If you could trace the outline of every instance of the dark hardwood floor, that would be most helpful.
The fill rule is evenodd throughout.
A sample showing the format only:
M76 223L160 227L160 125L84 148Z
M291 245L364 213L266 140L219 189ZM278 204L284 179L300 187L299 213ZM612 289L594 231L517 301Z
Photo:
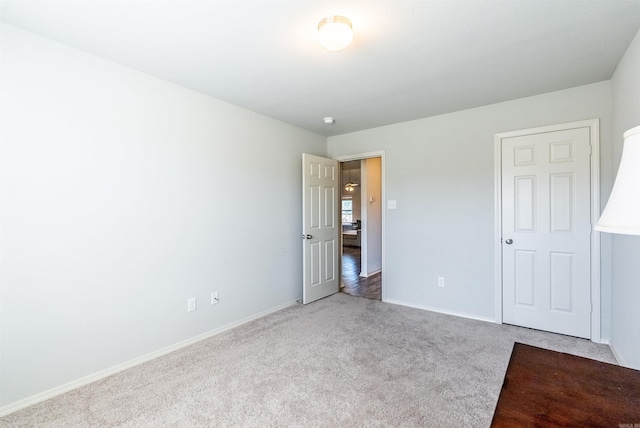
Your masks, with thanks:
M360 260L361 255L361 251L359 247L345 247L343 248L342 265L341 291L350 295L372 299L381 300L381 272L366 278L359 277L361 266Z

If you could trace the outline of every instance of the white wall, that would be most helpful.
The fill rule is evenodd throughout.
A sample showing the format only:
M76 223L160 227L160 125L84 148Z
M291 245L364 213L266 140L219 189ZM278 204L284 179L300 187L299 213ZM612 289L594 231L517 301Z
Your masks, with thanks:
M613 235L612 254L611 326L611 344L619 359L627 366L640 370L640 236ZM618 67L612 79L613 139L613 156L616 172L622 154L623 140L622 136L625 131L640 124L640 33L638 33Z
M0 407L231 323L295 301L301 295L301 152L326 155L326 138L265 117L2 24L0 187L1 314ZM186 305L188 297L198 297L198 311L187 314ZM214 290L220 291L221 304L210 307L207 296Z
M501 132L599 117L601 126L602 188L605 198L611 186L610 158L611 113L609 81L488 106L328 138L328 154L335 157L358 153L385 150L385 183L386 199L397 200L397 209L386 211L386 252L384 286L387 301L487 319L494 319L494 134ZM604 241L605 255L603 259L603 335L607 338L609 313L608 302L610 269ZM445 276L445 288L437 288L437 276Z

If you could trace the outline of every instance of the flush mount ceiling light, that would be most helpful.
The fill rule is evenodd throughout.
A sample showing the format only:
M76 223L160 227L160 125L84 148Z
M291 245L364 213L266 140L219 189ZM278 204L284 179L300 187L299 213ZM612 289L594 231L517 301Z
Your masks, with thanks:
M352 23L348 18L335 15L324 18L318 25L318 40L321 45L328 50L333 51L341 50L350 44L353 38Z
M624 133L624 143L622 157L611 195L600 219L594 229L602 232L632 235L640 235L640 125Z
M332 117L325 117L323 120L325 124L330 125L331 125L335 123L335 119Z

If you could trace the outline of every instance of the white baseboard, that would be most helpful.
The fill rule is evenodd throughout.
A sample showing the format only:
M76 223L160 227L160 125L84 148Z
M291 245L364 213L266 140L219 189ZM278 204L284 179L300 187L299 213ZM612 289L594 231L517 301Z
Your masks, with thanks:
M610 342L612 341L608 341L607 343L612 353L618 364L619 365L625 367L629 367L625 365L623 360L617 351L613 343Z
M367 274L368 273L360 272L359 277L366 278L374 275L381 272L381 269L379 269L377 270L372 272Z
M497 323L493 318L485 317L459 312L447 310L440 308L431 307L422 305L418 305L401 301L391 299L391 300L388 299L384 302L388 303L420 309L443 314L456 316L464 318L494 323Z
M297 301L292 301L215 329L188 339L141 356L125 362L94 373L32 396L4 406L0 408L0 417L5 416L19 410L62 394L133 367L188 346L222 333L239 326L250 322L286 308L297 304Z

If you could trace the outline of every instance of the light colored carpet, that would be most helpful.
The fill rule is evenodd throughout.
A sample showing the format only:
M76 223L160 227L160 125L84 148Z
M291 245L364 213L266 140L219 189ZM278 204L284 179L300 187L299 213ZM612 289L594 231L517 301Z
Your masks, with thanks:
M7 416L0 420L2 426L90 427L107 426L140 427L172 426L179 427L263 427L274 426L334 427L365 426L482 427L490 424L514 341L609 362L616 362L608 347L580 339L515 327L465 319L339 294L309 305L292 307L157 359Z

